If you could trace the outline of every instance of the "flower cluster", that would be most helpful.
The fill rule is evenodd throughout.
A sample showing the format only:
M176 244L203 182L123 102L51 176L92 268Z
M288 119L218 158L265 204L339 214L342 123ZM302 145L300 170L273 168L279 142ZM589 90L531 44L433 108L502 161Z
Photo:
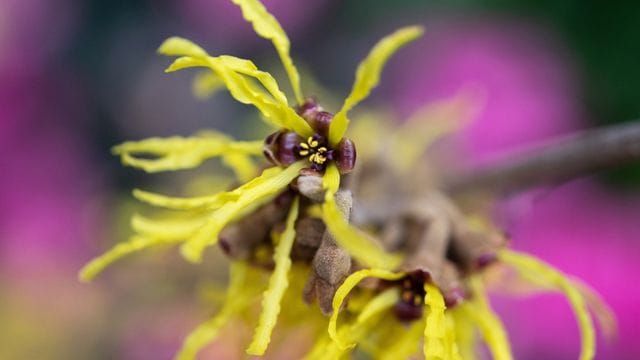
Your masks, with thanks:
M476 221L436 186L416 186L416 176L427 171L419 158L433 140L457 129L464 123L466 100L460 99L432 106L398 129L384 122L363 122L365 130L351 129L352 139L363 140L356 164L356 143L346 136L350 121L347 113L377 86L384 64L398 49L422 35L422 27L405 27L380 40L358 67L354 84L341 109L335 115L323 109L316 100L302 96L299 75L290 56L290 42L279 23L258 0L234 0L258 35L272 41L282 62L296 100L293 107L271 74L258 69L252 61L227 55L213 56L197 45L183 38L171 37L158 48L161 54L177 57L166 71L171 72L188 68L205 68L194 80L199 93L209 93L223 85L235 100L256 107L264 120L276 130L261 141L238 141L212 130L189 137L154 138L120 144L112 150L126 164L149 172L170 171L194 168L209 158L220 157L243 183L231 190L201 197L172 197L136 189L133 194L136 199L154 206L174 210L174 218L155 219L137 215L131 220L135 236L87 264L80 273L81 280L91 280L109 264L131 253L162 244L181 244L180 252L187 261L200 262L205 249L217 244L232 261L227 300L217 315L194 330L186 339L177 358L192 359L203 346L214 340L226 323L248 311L262 291L262 310L247 354L264 355L279 318L301 313L313 328L317 342L306 356L311 359L341 358L356 346L376 358L401 358L414 355L422 337L424 356L429 359L474 358L477 328L497 360L511 358L506 333L485 299L482 274L490 264L505 263L536 277L539 283L564 291L576 311L583 334L582 359L593 356L593 330L582 293L558 272L532 258L505 249L506 238L485 221ZM269 276L267 289L260 288L264 273ZM306 304L317 300L321 312ZM427 116L437 117L436 121L422 121Z

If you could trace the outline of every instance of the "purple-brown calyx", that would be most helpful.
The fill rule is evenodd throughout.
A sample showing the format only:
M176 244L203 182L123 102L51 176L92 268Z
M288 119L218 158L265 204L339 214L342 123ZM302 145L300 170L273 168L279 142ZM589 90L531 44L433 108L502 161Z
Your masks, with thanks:
M299 160L306 158L310 163L310 169L322 174L330 161L335 161L340 173L344 175L352 171L356 161L356 151L354 142L344 137L333 150L328 143L328 130L333 118L332 114L323 110L314 99L309 98L297 108L297 113L309 123L314 131L313 135L305 139L293 131L281 130L270 135L265 140L263 155L273 164L279 166L287 166Z

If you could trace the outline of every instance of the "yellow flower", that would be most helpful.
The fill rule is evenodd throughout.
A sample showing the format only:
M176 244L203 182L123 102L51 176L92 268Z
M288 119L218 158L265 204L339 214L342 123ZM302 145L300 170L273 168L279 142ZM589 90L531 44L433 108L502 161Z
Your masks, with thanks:
M288 286L292 248L296 235L295 225L299 214L316 211L335 240L363 265L391 269L399 265L399 256L387 253L364 233L350 225L341 212L335 198L340 186L341 175L352 170L355 160L355 145L344 136L349 124L348 112L366 97L378 83L383 66L391 55L404 45L420 36L424 30L417 26L403 28L379 41L358 67L353 87L340 110L333 116L302 96L298 72L290 56L290 42L279 23L258 0L232 0L241 8L244 18L251 24L258 35L272 41L284 66L294 93L296 106L292 106L272 75L259 69L252 61L228 55L213 56L191 41L177 37L168 38L158 49L160 54L177 57L165 72L197 67L207 69L196 77L193 87L197 95L204 96L223 85L236 101L256 107L263 120L277 131L262 141L237 141L225 135L210 131L187 137L152 138L140 141L126 142L113 148L113 153L121 157L123 164L149 172L172 171L197 167L205 160L218 157L234 171L243 184L232 190L201 197L172 197L136 189L132 193L136 199L151 205L177 211L175 218L159 220L136 215L131 222L136 234L127 242L122 243L88 263L80 272L80 279L88 282L110 264L128 254L162 244L181 244L180 250L185 260L200 263L204 249L218 242L220 233L229 225L241 220L285 193L303 170L308 169L321 180L322 207L302 205L298 193L290 203L284 231L272 231L273 269L268 287L263 294L263 309L253 340L246 352L256 355L264 354L280 310L280 303ZM197 329L188 338L178 358L192 358L201 347L214 338L224 324L233 316L248 306L247 302L239 299L248 297L252 287L247 286L248 272L246 261L238 261L232 267L228 301L217 316ZM263 154L276 166L265 169L258 177L254 158ZM270 261L267 253L261 261Z
M421 184L420 191L410 192L409 196L395 195L407 204L422 196L427 202L427 207L418 207L418 213L403 214L405 222L419 223L422 215L427 229L401 223L402 230L395 229L393 221L386 219L384 225L396 230L390 232L383 228L377 235L383 239L387 233L400 234L398 239L385 240L387 247L402 247L406 257L400 271L375 268L366 268L350 274L336 291L326 335L316 341L307 359L323 359L327 353L333 358L345 357L356 348L376 359L410 358L421 351L425 359L477 359L478 333L496 360L513 359L507 333L499 317L491 308L485 290L485 284L491 284L491 277L482 275L487 266L515 269L520 276L518 281L530 283L546 291L558 291L566 297L577 319L582 339L580 360L593 359L595 352L594 326L589 310L594 313L605 330L613 317L599 298L586 287L532 256L506 249L504 239L493 243L489 240L496 231L482 218L461 213L457 205L434 188L422 193L429 187ZM364 149L365 156L361 159L361 171L366 172L369 166L391 178L399 193L409 187L411 175L419 172L424 165L417 161L433 141L465 124L478 100L474 94L464 91L454 98L429 105L420 110L409 120L398 126L374 114L358 120L351 136L358 138L366 132L370 146ZM375 176L365 176L354 187L366 189L354 194L360 201L366 201L368 182L379 185ZM391 204L386 196L368 205L373 208ZM368 277L379 280L358 285ZM418 242L410 237L419 228ZM379 145L383 138L387 140L386 146ZM440 231L443 221L448 230ZM381 159L388 167L380 167ZM352 298L345 306L347 297Z
M331 317L328 328L329 341L325 338L318 340L315 346L338 357L346 354L357 345L361 345L372 357L378 359L405 358L416 354L420 338L415 323L410 327L398 328L398 322L409 321L397 312L398 305L403 304L406 288L404 284L417 281L411 273L393 272L381 269L364 269L351 274L337 290L333 303L334 312ZM449 310L438 287L428 281L423 282L424 290L419 298L414 298L412 293L408 300L413 303L424 306L421 324L423 337L423 352L425 359L476 359L476 346L475 331L479 332L496 360L508 360L513 358L505 329L498 317L491 309L486 296L482 279L476 274L465 280L471 291L468 299ZM562 292L567 298L576 316L582 337L580 360L593 359L595 351L594 327L583 294L577 285L552 267L528 255L508 250L500 250L499 260L523 273L524 277L536 277L538 282L546 283L549 289ZM348 307L341 313L349 313L354 320L349 323L338 326L338 317L346 296L367 276L384 280L386 284L380 292L367 294L369 301L353 314ZM376 346L366 346L369 338L378 338L386 343ZM309 359L322 359L324 352L316 351L309 354ZM396 311L390 316L386 314L396 306ZM385 329L396 329L387 335ZM377 337L382 330L386 335Z
M208 159L217 157L233 170L241 185L231 190L200 197L173 197L136 189L132 196L145 203L174 211L175 216L164 220L135 215L130 222L136 235L88 263L78 276L88 282L111 263L133 252L164 244L178 244L185 260L200 263L205 249L218 243L232 258L228 294L219 313L189 334L176 358L183 360L193 359L203 347L215 339L227 324L252 310L261 293L261 310L247 354L264 355L279 320L305 321L317 339L306 359L340 359L356 347L378 359L407 358L421 351L426 359L474 359L478 332L496 360L512 359L507 333L486 299L482 272L488 264L502 263L517 269L525 280L535 276L537 284L564 293L577 317L582 337L581 360L594 357L594 331L583 289L553 268L529 256L506 250L503 236L475 214L464 214L457 203L439 190L437 174L421 162L423 152L438 138L460 128L470 117L470 110L479 102L477 96L464 91L453 99L430 105L400 127L372 119L351 130L354 138L363 140L361 164L355 170L356 144L346 137L350 121L347 113L377 86L383 66L394 52L423 33L417 25L400 29L379 41L358 67L351 92L335 115L323 110L319 104L303 96L298 72L290 56L290 42L279 23L258 0L233 0L258 35L273 42L288 77L295 100L293 107L273 76L257 68L252 61L227 55L213 56L191 41L176 37L169 38L159 47L160 54L177 57L166 71L171 72L187 68L205 68L194 80L195 95L204 96L223 86L236 101L256 107L262 119L275 130L263 140L241 142L212 130L189 137L154 138L124 143L113 148L124 164L152 173L195 168ZM349 220L352 199L341 183L344 175L354 170L352 186L361 205L375 214L357 220L376 232L376 238L353 226ZM315 294L322 310L332 316L325 320L318 311L302 303L301 295ZM259 174L256 158L262 157L272 164ZM296 246L315 252L296 255ZM367 206L368 196L373 194L373 205ZM300 264L294 264L297 255L304 259ZM366 277L375 277L374 283L363 281ZM329 310L321 303L328 299Z

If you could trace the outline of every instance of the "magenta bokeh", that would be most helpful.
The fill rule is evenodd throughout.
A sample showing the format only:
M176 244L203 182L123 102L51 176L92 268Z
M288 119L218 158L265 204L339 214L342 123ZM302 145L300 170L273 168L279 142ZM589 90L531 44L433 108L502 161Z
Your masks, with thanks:
M94 329L110 311L104 283L86 287L75 282L76 269L110 241L104 238L112 211L106 204L118 196L108 186L113 176L95 151L93 127L99 125L92 111L91 80L84 78L68 63L69 47L86 16L83 2L68 0L7 0L0 2L0 236L0 292L34 300L23 304L32 316L52 312L46 304L55 305L58 319L71 318L75 329ZM384 73L381 92L405 116L429 101L449 97L466 85L483 90L487 100L476 121L456 139L461 148L459 158L476 165L524 145L584 128L589 120L582 105L580 66L557 40L557 35L515 19L483 17L444 18L428 22L425 38L401 51ZM640 318L637 302L640 292L634 285L635 276L640 274L640 230L638 197L616 194L592 180L582 180L552 189L528 193L501 203L496 216L512 235L514 248L528 251L592 285L613 308L619 319L619 339L610 344L599 338L597 359L635 359L640 357L637 324ZM578 351L578 332L565 300L555 294L527 299L496 297L496 308L504 317L518 359L555 359L576 358ZM240 11L227 0L189 0L170 3L188 31L208 34L223 47L248 48L256 44L268 47L240 17ZM181 337L192 324L184 324L183 317L194 317L189 308L166 309L172 328L136 333L135 325L149 322L148 327L163 327L162 321L147 321L150 313L133 320L132 331L120 333L118 347L125 358L137 359L174 352ZM333 0L310 1L276 0L265 2L294 40L314 26L320 30L322 13L332 6ZM127 89L146 89L138 84L125 84ZM68 339L71 347L79 339ZM123 122L144 120L125 118ZM113 43L123 40L114 35Z
M474 121L456 140L461 147L459 157L472 165L489 161L512 150L585 127L588 119L580 106L579 79L575 69L579 67L560 45L551 40L555 37L530 25L497 19L481 18L436 22L417 46L410 47L392 67L390 92L400 112L406 115L428 101L453 95L462 88L471 86L484 92L485 105ZM619 319L619 338L611 343L599 338L597 359L633 359L640 356L640 346L635 339L638 333L636 325L640 315L636 304L640 291L631 285L636 275L640 275L640 246L635 242L640 236L638 197L616 196L590 180L581 180L555 188L527 193L501 203L497 217L513 238L513 247L536 255L553 265L593 286L611 306ZM496 298L496 308L503 316L509 330L516 359L564 359L577 358L579 347L579 333L571 312L565 300L557 295L544 295L531 298Z

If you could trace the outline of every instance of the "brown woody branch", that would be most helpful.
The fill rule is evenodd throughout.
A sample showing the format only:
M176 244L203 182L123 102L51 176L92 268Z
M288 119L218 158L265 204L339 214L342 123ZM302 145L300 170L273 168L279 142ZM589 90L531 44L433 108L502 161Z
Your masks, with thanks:
M491 165L447 175L444 182L446 190L453 193L484 192L499 194L508 194L538 186L558 183L573 179L599 171L617 167L627 164L640 162L640 122L636 121L631 123L589 130L567 137L558 139L541 146L537 146L507 157Z

